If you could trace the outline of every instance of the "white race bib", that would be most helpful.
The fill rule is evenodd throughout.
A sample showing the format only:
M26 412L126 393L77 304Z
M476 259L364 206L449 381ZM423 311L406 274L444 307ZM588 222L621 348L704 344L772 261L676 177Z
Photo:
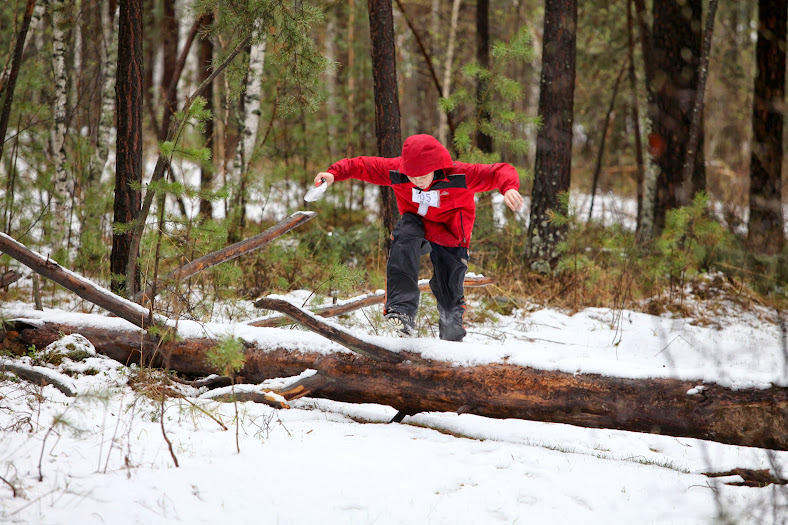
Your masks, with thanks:
M422 216L426 215L429 207L439 207L440 203L440 195L438 190L426 191L422 191L414 187L412 190L412 201L419 204L418 214Z

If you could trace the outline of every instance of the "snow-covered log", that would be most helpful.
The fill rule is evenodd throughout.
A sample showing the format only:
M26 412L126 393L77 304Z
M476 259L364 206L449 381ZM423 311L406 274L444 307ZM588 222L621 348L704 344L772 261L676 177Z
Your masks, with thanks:
M407 414L432 411L470 413L495 418L513 418L697 438L732 444L784 450L788 450L788 387L731 389L707 382L699 389L696 381L672 379L634 379L588 374L577 374L512 365L505 362L470 366L426 359L422 355L402 350L395 352L404 359L398 363L376 361L368 357L349 353L326 354L303 349L283 348L260 348L249 342L245 350L246 361L238 380L249 383L258 383L270 378L296 376L308 368L318 371L308 381L279 393L287 400L305 395L356 403L375 403L389 405ZM78 326L37 321L14 320L6 322L5 347L24 349L31 344L44 347L64 333L80 333L92 343L98 352L125 363L138 362L160 366L168 362L171 369L188 376L205 376L218 371L208 364L204 354L217 343L205 337L158 343L141 331Z

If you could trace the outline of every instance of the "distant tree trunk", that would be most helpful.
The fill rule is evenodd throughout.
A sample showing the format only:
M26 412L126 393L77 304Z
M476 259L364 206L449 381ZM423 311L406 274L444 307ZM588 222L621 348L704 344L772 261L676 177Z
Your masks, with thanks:
M396 157L400 155L402 146L397 78L393 16L391 0L368 0L375 109L375 123L378 151L379 155L385 157ZM382 218L387 233L386 237L387 253L391 245L390 235L398 219L398 213L393 192L390 187L380 187Z
M329 71L324 74L326 91L326 111L325 118L327 134L326 141L326 147L329 158L333 159L337 156L336 147L336 143L338 136L336 123L337 107L337 78L334 72ZM326 30L326 36L324 42L324 54L326 59L332 63L337 61L336 37L337 33L337 16L335 8L327 13Z
M66 71L66 32L64 26L69 16L67 12L64 0L49 0L50 11L53 33L53 42L52 65L55 83L54 90L53 116L54 124L50 131L50 144L55 172L54 177L54 228L58 233L60 239L66 239L66 229L70 222L70 212L68 204L70 203L68 174L65 167L66 109L68 98L68 79ZM66 243L62 242L60 247L67 248Z
M772 255L780 252L785 244L784 223L781 192L782 188L783 136L786 70L786 23L788 18L786 0L758 0L758 37L756 47L756 68L752 120L753 135L751 151L748 234L747 242L750 248L759 253Z
M450 94L452 72L459 11L462 0L453 0L452 5L451 19L448 39L441 97L448 98ZM449 147L451 138L447 135L448 116L445 112L440 111L438 139L445 146Z
M110 263L112 278L112 291L122 295L133 295L138 289L138 282L128 284L125 277L127 264L130 260L136 260L138 252L130 253L130 246L132 235L131 226L138 216L140 209L140 187L142 176L142 102L143 98L142 25L143 15L142 0L119 0L119 28L117 76L118 80L116 89L118 118L116 151L117 155L115 185L114 224L127 227L124 231L114 231Z
M655 235L664 228L666 215L668 211L690 203L694 192L705 188L703 144L702 133L699 137L690 194L686 194L682 170L686 153L692 116L692 109L698 84L698 70L701 42L701 0L682 2L678 0L654 0L653 9L652 50L656 77L652 79L656 105L656 112L650 139L651 153L659 169L656 184L654 215Z
M3 100L3 104L0 108L0 160L2 157L6 134L18 75L21 65L24 48L28 31L30 27L36 5L36 0L27 0L26 8L16 39L16 43L12 57L11 66L7 79L0 87L0 96Z
M702 139L703 131L701 127L703 111L706 81L708 74L709 57L710 53L718 0L710 0L707 16L707 22L700 52L698 68L698 78L690 115L690 126L688 131L689 135L685 152L685 158L682 171L683 184L688 190L690 198L700 191L705 191L705 168L697 169L695 157L698 151L703 151L702 147L698 147Z
M355 0L348 0L348 10L347 47L348 56L347 75L347 142L345 156L350 157L354 156L354 152L355 106L356 94L355 83ZM351 193L353 188L351 179Z
M476 60L482 68L489 70L490 64L490 38L489 15L489 0L477 0L476 7ZM492 153L492 137L483 131L484 126L490 121L490 113L486 106L489 104L488 83L484 78L478 78L476 88L477 122L476 145L484 153Z
M204 135L205 139L205 146L211 153L211 159L202 163L200 174L200 186L203 193L213 192L214 168L215 153L214 148L214 119L210 118L205 123ZM200 84L211 75L213 68L213 56L214 46L210 35L204 35L201 40L199 52L199 78ZM203 196L200 198L199 213L203 221L213 218L213 205L210 199ZM214 90L212 81L206 88L204 94L206 101L205 109L214 114ZM204 17L202 23L202 30L208 30L213 24L214 20L213 13Z
M88 163L85 193L85 201L89 204L84 207L84 224L80 231L80 259L84 262L91 261L95 262L106 255L100 234L96 243L96 234L101 231L101 218L104 212L94 203L101 202L98 193L101 180L108 159L111 136L115 120L115 91L117 67L118 41L118 11L111 12L109 2L102 2L100 9L102 36L98 51L101 71L100 113L95 147Z
M640 117L639 104L637 94L637 81L635 69L634 22L632 12L632 0L627 0L628 47L630 58L628 69L628 75L630 83L631 95L631 109L633 125L636 167L636 188L637 210L636 231L640 232L642 223L643 211L644 179L645 179L644 160L640 124Z
M160 86L160 99L163 107L158 136L158 141L165 141L170 125L170 120L177 108L177 90L169 90L170 86L176 74L178 58L178 39L179 25L175 9L175 0L163 0L162 4L161 37L162 59L162 74Z
M572 135L576 45L577 0L546 0L545 11L542 69L540 81L539 113L544 122L537 134L537 143L529 226L527 235L526 260L532 269L545 273L554 266L559 256L557 249L558 244L565 235L565 229L550 222L548 213L551 209L564 214L567 210L560 205L559 195L569 191L571 176Z
M652 145L654 123L658 118L654 81L656 75L652 34L647 21L648 14L644 0L633 0L635 8L635 15L640 35L643 60L643 66L648 107L647 112L649 133L648 134L648 149L649 155L644 158L642 205L640 209L637 234L639 241L644 243L650 241L655 233L654 221L655 217L655 203L656 187L659 168L656 163L656 153Z
M260 115L261 85L266 49L266 40L263 34L262 41L251 46L249 53L249 61L245 84L245 89L239 102L241 109L242 120L240 124L239 137L233 162L232 179L238 185L233 212L233 221L228 232L228 242L239 242L243 237L243 231L246 225L246 205L249 170L256 142Z

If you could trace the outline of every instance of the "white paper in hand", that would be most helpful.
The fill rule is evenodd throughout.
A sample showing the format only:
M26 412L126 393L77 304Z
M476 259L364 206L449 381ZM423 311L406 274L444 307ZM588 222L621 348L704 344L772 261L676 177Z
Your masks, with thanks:
M304 196L304 200L308 202L313 202L318 200L322 198L328 186L325 182L321 182L321 184L309 190Z

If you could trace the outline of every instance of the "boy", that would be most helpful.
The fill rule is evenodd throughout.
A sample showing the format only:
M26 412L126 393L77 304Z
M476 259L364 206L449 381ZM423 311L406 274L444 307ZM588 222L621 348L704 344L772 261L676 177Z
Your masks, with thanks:
M382 186L392 186L401 216L392 234L392 245L387 267L385 318L404 335L412 335L419 301L418 277L420 256L429 253L435 270L429 285L437 300L439 315L439 335L442 340L461 341L466 334L463 324L465 305L463 285L467 269L468 251L475 215L474 194L497 189L503 194L506 205L515 212L522 208L523 200L519 192L519 177L512 165L501 163L488 165L453 162L447 149L431 135L414 135L405 140L400 158L360 157L340 160L315 177L315 185L354 178Z

